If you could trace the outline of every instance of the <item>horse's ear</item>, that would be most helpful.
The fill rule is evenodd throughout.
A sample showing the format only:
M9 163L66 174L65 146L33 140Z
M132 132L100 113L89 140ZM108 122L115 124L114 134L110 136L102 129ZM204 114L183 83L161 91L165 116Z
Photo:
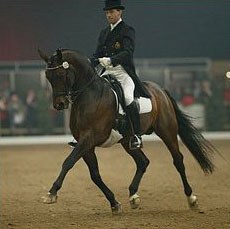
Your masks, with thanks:
M57 56L59 60L62 60L62 52L60 48L56 50Z
M38 48L38 52L41 58L47 63L48 61L48 57L44 52L39 49Z

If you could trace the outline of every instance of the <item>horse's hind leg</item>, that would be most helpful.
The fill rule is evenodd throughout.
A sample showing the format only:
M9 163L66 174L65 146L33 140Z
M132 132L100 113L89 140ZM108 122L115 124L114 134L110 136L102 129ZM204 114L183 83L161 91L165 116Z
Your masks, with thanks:
M87 152L83 157L83 158L89 169L91 178L95 184L99 187L106 197L107 199L110 203L113 215L114 214L118 214L122 212L121 205L116 199L115 200L114 194L105 184L102 180L99 171L97 158L93 148L93 150Z
M156 132L159 136L164 142L169 150L171 154L173 159L173 163L179 173L181 177L184 189L184 192L188 199L189 206L192 208L197 207L197 198L192 193L192 189L188 182L185 171L185 167L183 161L183 156L179 149L179 146L177 137L176 126L173 126L173 122L172 121L169 127L171 128L164 128L163 130L161 125L158 126L158 130Z
M138 194L137 193L139 185L144 174L149 164L149 160L145 155L140 149L136 150L130 150L128 141L124 141L123 143L122 141L122 145L126 151L134 160L136 164L137 168L136 167L136 172L131 183L129 187L130 204L132 209L135 209L139 207L140 203L140 198Z

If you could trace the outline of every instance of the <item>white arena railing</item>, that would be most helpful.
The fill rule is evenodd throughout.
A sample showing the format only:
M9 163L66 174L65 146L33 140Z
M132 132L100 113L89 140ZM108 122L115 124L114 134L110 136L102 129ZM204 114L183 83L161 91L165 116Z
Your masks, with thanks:
M53 144L66 144L74 138L70 135L51 135L49 136L28 136L8 137L0 137L0 146L4 146L23 145L32 145ZM208 140L230 140L230 132L202 132L203 136ZM144 135L143 137L143 141L161 141L161 140L157 135L153 134L151 135Z

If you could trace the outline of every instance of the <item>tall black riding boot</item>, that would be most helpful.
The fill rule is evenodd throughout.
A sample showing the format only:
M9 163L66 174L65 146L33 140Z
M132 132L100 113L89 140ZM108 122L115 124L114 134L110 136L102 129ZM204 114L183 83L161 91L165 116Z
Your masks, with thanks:
M138 149L142 148L143 144L142 146L141 132L140 121L140 117L137 105L135 101L134 100L131 104L126 107L127 109L126 108L127 115L130 120L133 134L132 138L130 139L130 143L129 145L130 149Z

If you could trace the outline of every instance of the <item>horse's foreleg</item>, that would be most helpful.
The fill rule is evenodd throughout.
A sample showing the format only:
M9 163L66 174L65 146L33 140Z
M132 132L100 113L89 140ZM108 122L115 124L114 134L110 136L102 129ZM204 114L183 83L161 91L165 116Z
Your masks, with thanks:
M60 188L61 188L66 175L68 172L83 155L89 148L90 146L86 138L86 141L79 141L79 144L76 146L65 160L62 165L62 167L61 171L59 175L53 184L47 195L44 199L43 202L46 203L55 203L57 200L57 193Z
M97 158L93 149L89 151L84 154L83 158L89 169L91 178L95 184L99 187L106 197L107 199L110 203L112 211L113 214L117 214L121 213L122 209L121 208L121 204L117 201L116 200L114 196L114 193L106 186L101 177L100 174L98 166Z
M59 189L61 188L65 177L68 172L81 157L82 155L77 146L76 148L74 148L70 154L65 160L62 165L62 168L60 173L49 192L53 194L56 194Z
M46 197L45 196L43 202L48 204L55 203L57 200L57 193L60 188L61 188L65 177L68 172L81 157L82 155L80 151L79 153L79 148L77 147L72 150L72 151L69 155L65 160L62 165L62 167L61 171L59 175L53 184Z
M138 194L137 193L141 180L149 164L149 160L141 150L130 150L128 144L129 143L123 142L122 145L128 154L133 158L135 162L137 167L136 172L131 183L129 187L130 197L130 204L132 209L135 209L139 207L140 203L140 198Z

